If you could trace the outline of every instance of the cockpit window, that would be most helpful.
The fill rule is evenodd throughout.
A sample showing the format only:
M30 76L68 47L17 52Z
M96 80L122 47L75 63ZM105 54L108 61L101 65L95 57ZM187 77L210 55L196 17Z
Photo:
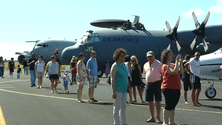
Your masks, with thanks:
M99 34L97 33L88 32L82 36L81 40L82 42L80 43L87 42L98 42L99 40Z
M38 46L42 46L44 45L40 43L38 44L36 45Z

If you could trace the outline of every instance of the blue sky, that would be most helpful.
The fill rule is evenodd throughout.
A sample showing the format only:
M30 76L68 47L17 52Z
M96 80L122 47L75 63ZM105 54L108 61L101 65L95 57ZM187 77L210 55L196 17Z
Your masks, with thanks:
M130 19L132 22L134 18L132 14L140 16L140 22L144 24L147 30L161 30L166 29L165 24L166 19L170 24L173 27L179 15L181 19L178 30L193 30L195 27L191 14L194 11L200 23L202 22L208 11L210 11L210 18L207 25L213 25L222 24L222 0L188 0L184 1L174 0L139 0L135 1L123 0L114 0L110 1L100 0L32 0L0 0L0 55L8 59L12 57L17 58L14 54L16 50L21 52L32 49L34 43L24 43L28 40L42 40L50 38L53 39L63 39L72 40L79 39L87 30L100 29L90 25L90 22L101 19Z

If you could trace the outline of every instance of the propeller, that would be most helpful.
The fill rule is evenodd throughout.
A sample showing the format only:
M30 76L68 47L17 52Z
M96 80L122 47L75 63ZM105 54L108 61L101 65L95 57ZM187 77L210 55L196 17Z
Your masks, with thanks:
M192 31L196 36L192 42L190 46L191 49L193 50L193 49L196 44L196 39L199 37L203 37L203 45L205 52L208 50L208 46L205 38L205 25L206 25L210 15L210 13L209 11L205 18L201 24L199 23L196 16L194 12L192 14L196 29L195 29Z
M174 40L176 44L178 52L179 51L181 50L181 47L178 41L177 34L177 30L179 25L180 17L178 17L178 19L173 29L172 30L170 25L166 20L166 24L165 22L167 28L169 32L170 33L165 36L171 40L171 42L168 46L167 49L170 49L171 47L172 41Z

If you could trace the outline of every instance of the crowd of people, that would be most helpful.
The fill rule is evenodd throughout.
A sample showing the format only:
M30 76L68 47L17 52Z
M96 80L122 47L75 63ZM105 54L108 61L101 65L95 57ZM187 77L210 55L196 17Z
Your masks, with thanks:
M189 104L187 97L187 90L191 90L191 99L193 106L199 106L203 105L198 100L201 89L200 74L200 60L199 62L200 53L196 52L193 59L190 60L190 56L186 54L184 62L180 55L177 55L175 59L175 63L171 63L174 59L174 53L170 50L164 50L161 55L161 61L157 60L153 51L149 51L146 55L148 61L141 67L136 56L134 55L128 56L126 50L119 48L114 52L113 57L114 62L110 68L109 59L106 63L105 75L108 76L110 73L110 78L112 93L112 98L114 99L113 116L114 124L117 125L122 124L127 125L126 112L127 103L137 103L136 89L137 90L142 104L148 101L150 116L146 122L154 122L161 123L161 118L160 120L162 95L163 94L165 98L165 107L163 111L163 125L174 124L175 108L180 98L181 80L181 74L183 83L185 104ZM57 93L57 86L59 82L59 78L63 79L64 92L69 94L68 85L77 84L77 103L85 103L82 99L82 93L84 85L88 83L88 91L89 103L99 102L94 97L94 90L99 82L99 79L97 75L98 66L96 58L96 51L90 51L90 57L85 65L84 61L86 57L85 53L81 52L77 57L73 56L70 62L71 74L71 80L66 70L62 76L60 71L61 63L58 50L56 50L50 61L46 64L43 60L43 56L39 55L37 60L34 53L31 54L31 57L28 61L24 58L23 64L24 68L24 74L30 74L31 87L36 86L36 76L38 80L37 90L43 88L43 79L44 75L48 77L51 83L51 93ZM15 66L14 60L12 57L8 64L10 78L12 78ZM0 77L4 78L4 62L2 57L0 57ZM21 68L18 64L17 73L17 78L20 78ZM154 99L155 97L156 111L157 113L155 118L154 111ZM142 74L145 74L145 83L142 79ZM142 96L145 88L145 102ZM127 93L129 93L129 102L127 99Z

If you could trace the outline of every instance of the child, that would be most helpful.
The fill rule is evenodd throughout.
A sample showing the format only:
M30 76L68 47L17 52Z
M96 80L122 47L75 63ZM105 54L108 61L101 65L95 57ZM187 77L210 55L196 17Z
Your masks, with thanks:
M17 67L17 79L20 79L20 73L22 73L22 71L19 64Z
M64 73L63 77L62 75L64 89L66 91L63 93L69 93L68 86L68 82L72 82L71 81L68 75L68 71L65 70Z

